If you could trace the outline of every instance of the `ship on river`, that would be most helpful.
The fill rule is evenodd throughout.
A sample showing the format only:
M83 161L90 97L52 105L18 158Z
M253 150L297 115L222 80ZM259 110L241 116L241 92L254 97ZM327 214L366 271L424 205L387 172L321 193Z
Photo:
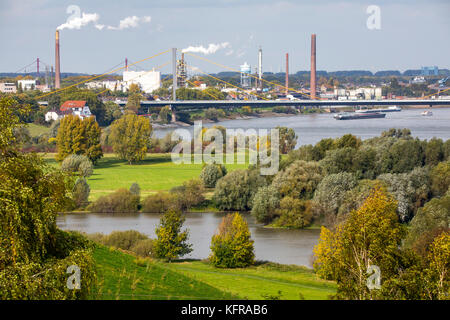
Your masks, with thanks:
M380 108L374 109L362 108L354 111L357 113L362 113L383 112L381 113L390 112L399 112L403 109L397 106L390 106L387 108Z
M385 118L386 114L385 113L375 112L367 112L359 113L353 112L355 113L349 113L346 112L342 113L338 113L333 117L337 120L351 120L362 119L381 118Z

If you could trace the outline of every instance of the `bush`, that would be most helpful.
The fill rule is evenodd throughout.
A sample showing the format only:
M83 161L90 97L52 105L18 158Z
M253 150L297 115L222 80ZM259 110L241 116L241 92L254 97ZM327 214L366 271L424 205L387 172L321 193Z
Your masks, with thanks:
M185 181L182 186L175 187L170 190L171 193L175 195L176 210L182 211L187 210L202 203L205 199L203 195L204 189L203 182L199 179L190 179L192 180Z
M160 192L153 195L150 195L144 199L142 206L142 212L149 213L164 213L170 210L176 211L178 207L175 194Z
M278 190L272 186L264 186L259 188L254 197L253 201L251 214L255 217L258 222L268 223L275 217L276 213L276 209L279 207L280 197Z
M84 207L88 204L88 200L90 192L90 188L88 184L87 183L85 178L78 178L76 182L75 183L72 193L73 194L73 198L76 208L79 208Z
M225 117L225 112L221 109L209 108L205 110L205 118L208 119L212 120L215 122L217 122L218 121L220 117Z
M154 253L157 258L166 259L170 261L176 259L181 256L188 254L192 251L192 245L187 242L189 235L187 230L181 232L181 229L185 220L181 213L171 212L167 212L161 217L159 226L156 229L157 238L154 243Z
M128 190L124 189L120 189L107 196L102 196L88 207L89 211L93 212L102 213L132 213L138 211L139 201L139 197L133 194Z
M230 214L223 218L221 223L218 229L218 233L212 237L211 246L212 252L209 259L215 267L226 268L239 268L246 267L254 263L254 255L253 240L251 240L251 235L247 223L238 212L233 214Z
M213 198L213 200L220 210L236 210L243 211L251 209L253 198L258 188L263 186L267 183L264 178L260 176L257 170L235 170L228 174L217 182Z
M139 256L144 257L153 257L154 253L154 240L152 239L145 239L143 240L137 241L134 246L131 247L130 250Z
M142 234L137 231L133 230L129 230L125 231L114 231L110 234L106 236L102 239L101 243L105 245L129 251L134 246L141 240L147 240L148 238L146 235Z
M61 165L61 170L65 172L68 172L77 173L82 177L88 177L92 175L93 171L93 165L89 158L83 155L81 155L71 154L64 159Z
M284 197L280 202L280 207L277 211L279 218L275 221L274 225L282 227L295 228L303 228L307 226L311 223L312 213L312 206L310 200L304 200L296 199L289 197Z
M130 186L130 187L129 191L134 195L138 197L139 197L140 200L141 189L139 185L140 184L134 183Z
M226 169L223 165L209 164L205 166L204 166L200 175L205 187L210 188L214 188L218 180L223 177L226 173Z
M439 196L444 195L450 186L450 161L442 162L433 168L430 175L431 179L431 188L434 195Z

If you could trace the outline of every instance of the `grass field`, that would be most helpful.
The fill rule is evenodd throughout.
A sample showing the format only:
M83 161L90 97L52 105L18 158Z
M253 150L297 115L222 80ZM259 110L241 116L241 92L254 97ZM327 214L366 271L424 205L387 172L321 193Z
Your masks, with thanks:
M48 133L50 130L50 128L42 125L38 125L33 123L28 123L26 127L27 127L29 131L31 136L34 137L38 136L42 134Z
M197 261L166 263L147 260L138 260L133 256L100 245L94 251L94 258L96 262L99 285L92 297L94 299L156 299L160 300L173 299L266 299L270 297L277 297L281 299L326 299L330 295L335 293L335 283L319 279L312 271L302 267L265 264L243 269L217 269L205 262Z
M88 182L91 190L89 200L92 201L103 195L111 193L120 188L129 188L133 182L138 183L141 188L141 194L143 197L161 190L168 190L175 186L182 185L183 182L193 178L198 178L201 172L202 164L184 164L178 165L172 162L170 154L148 154L144 160L137 164L130 165L125 161L119 159L113 154L106 154L99 161L95 167L93 175L88 178ZM232 164L226 166L228 171L247 168L248 164ZM54 154L46 154L44 157L49 164L56 166L60 166L54 159Z

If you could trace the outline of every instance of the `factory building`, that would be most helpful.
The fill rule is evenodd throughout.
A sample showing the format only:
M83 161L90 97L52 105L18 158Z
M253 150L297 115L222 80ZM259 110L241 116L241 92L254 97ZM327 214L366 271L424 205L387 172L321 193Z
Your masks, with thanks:
M36 89L36 80L18 80L18 86L22 88L23 91L32 90Z
M15 93L17 92L17 88L15 84L13 83L9 83L5 82L7 83L0 83L0 92L5 93Z
M150 71L123 71L123 79L126 89L129 89L130 85L133 83L137 84L145 93L150 93L155 90L161 88L161 72L152 70Z

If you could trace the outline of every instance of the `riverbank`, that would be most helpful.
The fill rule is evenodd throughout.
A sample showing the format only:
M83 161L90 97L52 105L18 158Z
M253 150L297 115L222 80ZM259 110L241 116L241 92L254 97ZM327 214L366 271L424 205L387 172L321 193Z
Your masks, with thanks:
M323 300L336 293L336 286L334 282L319 279L312 270L304 267L263 262L247 268L227 269L217 269L205 261L193 260L185 260L169 263L148 259L137 258L133 255L98 245L94 250L93 255L96 265L98 282L99 284L92 294L91 299L130 299L155 300L204 299L246 299L257 300L272 299L293 300L306 299Z

